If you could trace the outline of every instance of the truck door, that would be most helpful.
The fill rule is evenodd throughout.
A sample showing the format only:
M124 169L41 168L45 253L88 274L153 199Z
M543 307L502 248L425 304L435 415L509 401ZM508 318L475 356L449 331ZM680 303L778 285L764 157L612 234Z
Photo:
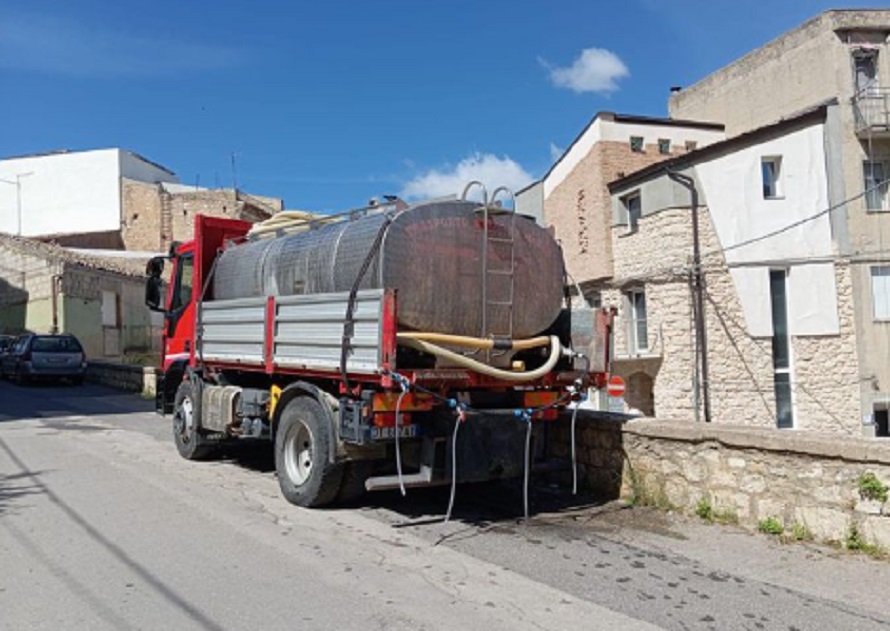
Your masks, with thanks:
M194 289L194 256L192 251L182 253L175 258L173 275L166 313L164 359L165 368L174 362L183 360L190 361L194 340L194 318L195 312Z

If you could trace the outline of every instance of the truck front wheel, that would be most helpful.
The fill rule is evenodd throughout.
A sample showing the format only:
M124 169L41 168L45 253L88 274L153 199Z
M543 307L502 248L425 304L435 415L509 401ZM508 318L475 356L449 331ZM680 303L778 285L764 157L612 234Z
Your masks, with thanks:
M180 455L187 460L197 460L205 458L214 451L215 445L208 443L207 439L201 435L198 428L197 409L195 398L194 388L190 382L186 381L181 383L176 392L174 403L173 422L173 432L175 444Z
M342 473L340 465L330 462L329 458L331 437L329 416L318 402L308 397L297 397L287 404L281 415L275 438L275 461L278 481L283 495L290 503L304 507L316 507L331 503L335 498L339 489Z

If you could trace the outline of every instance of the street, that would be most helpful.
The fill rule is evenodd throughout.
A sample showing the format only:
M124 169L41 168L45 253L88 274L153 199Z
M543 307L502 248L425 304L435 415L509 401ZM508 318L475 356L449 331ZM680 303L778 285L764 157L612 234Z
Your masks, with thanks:
M890 627L889 564L811 544L785 544L729 527L707 526L691 518L645 509L549 500L541 489L535 496L546 509L524 524L518 488L458 488L454 519L442 523L449 490L410 491L405 499L393 492L369 496L353 507L311 511L291 506L280 497L269 447L245 445L212 462L188 462L178 457L170 436L170 421L152 413L153 402L96 386L37 385L26 388L0 381L0 629L676 629L874 629Z

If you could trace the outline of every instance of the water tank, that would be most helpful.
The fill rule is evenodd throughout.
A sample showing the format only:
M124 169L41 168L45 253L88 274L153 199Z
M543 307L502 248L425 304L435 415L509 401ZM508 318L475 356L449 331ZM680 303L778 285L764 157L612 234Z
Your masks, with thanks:
M485 247L484 216L477 203L465 201L428 202L412 206L393 216L360 287L397 289L399 328L465 335L510 335L516 338L533 336L549 328L561 310L564 273L562 252L550 233L528 218L506 214L490 215L488 222L488 274L483 274L483 254ZM213 280L213 299L343 292L350 291L379 231L388 217L382 213L275 238L258 239L228 248L221 254ZM487 331L482 330L484 312Z

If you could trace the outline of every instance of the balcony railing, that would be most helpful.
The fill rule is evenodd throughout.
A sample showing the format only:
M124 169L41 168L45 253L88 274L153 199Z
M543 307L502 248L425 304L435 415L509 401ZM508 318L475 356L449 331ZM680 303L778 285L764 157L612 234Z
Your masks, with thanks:
M883 135L890 134L890 88L871 88L861 92L853 97L853 107L857 134L862 135L866 134Z

